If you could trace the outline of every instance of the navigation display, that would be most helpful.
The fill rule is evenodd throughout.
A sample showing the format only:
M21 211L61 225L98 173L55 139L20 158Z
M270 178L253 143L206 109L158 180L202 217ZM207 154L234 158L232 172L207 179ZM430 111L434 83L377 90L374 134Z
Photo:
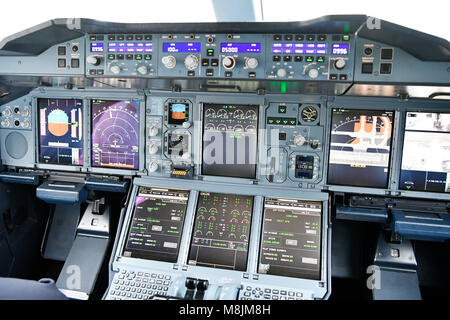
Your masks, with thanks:
M209 267L245 271L247 266L247 260L253 204L253 196L247 196L204 192L200 192L199 196L195 221L188 260L188 264Z
M406 121L400 181L400 189L416 191L441 192L450 192L450 113L442 113L408 112L406 116Z
M203 151L202 174L207 175L248 178L253 179L256 175L258 130L258 105L235 105L203 104Z
M155 260L169 262L176 262L177 260L187 205L188 201L189 191L174 190L157 188L145 187L140 186L135 200L133 214L123 256Z
M264 210L263 223L259 255L258 273L282 276L301 278L320 280L321 262L321 225L322 203L317 201L307 201L292 199L271 198L267 197L264 202Z
M394 113L389 111L340 109L334 108L332 112L331 137L328 176L328 184L337 185L344 185L366 187L383 188L387 188Z
M80 99L37 99L39 123L38 127L39 133L39 163L83 166L83 149L83 132L84 128L83 117L83 101Z
M139 168L139 121L140 101L133 101L125 100L121 101L111 100L92 100L92 166L97 167L109 167L134 170Z

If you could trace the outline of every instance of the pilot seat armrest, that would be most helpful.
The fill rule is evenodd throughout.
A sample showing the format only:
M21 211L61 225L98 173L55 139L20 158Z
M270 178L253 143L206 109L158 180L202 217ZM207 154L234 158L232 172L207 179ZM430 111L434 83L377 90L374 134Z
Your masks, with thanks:
M39 178L37 175L33 174L20 173L12 172L1 172L0 175L0 181L11 183L28 184L33 185L37 185L39 182Z
M392 230L404 237L410 239L422 240L443 241L450 239L450 215L446 213L440 215L438 214L411 212L407 211L393 210L391 225Z
M42 184L36 189L36 196L40 199L48 203L57 204L64 204L68 205L82 202L86 199L87 195L87 191L83 183L67 182L47 181Z
M388 215L387 210L383 210L360 208L340 206L336 206L336 218L340 219L360 221L378 223L386 223L388 219Z
M114 181L102 179L95 179L89 178L86 182L86 188L90 190L104 191L111 192L120 192L124 193L127 189L128 183L127 181Z

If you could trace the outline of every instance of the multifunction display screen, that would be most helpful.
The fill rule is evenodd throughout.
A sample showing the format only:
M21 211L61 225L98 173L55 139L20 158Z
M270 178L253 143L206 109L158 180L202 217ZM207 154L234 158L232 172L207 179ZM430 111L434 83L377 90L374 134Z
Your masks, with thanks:
M109 167L135 170L139 168L139 139L140 135L139 128L139 122L140 102L127 100L118 101L106 100L92 100L92 166L97 167Z
M83 153L83 132L84 128L83 117L83 101L79 99L37 99L39 122L38 128L39 132L39 162L47 164L75 165L79 166L83 165L84 154Z
M438 113L408 112L406 116L406 120L403 151L400 182L400 188L406 190L436 192L450 192L450 113Z
M331 137L328 176L328 183L333 185L344 185L366 187L383 188L387 187L394 115L391 111L337 109L336 107L332 112Z
M242 271L246 270L253 205L253 196L248 196L214 193L204 192L200 192L199 196L195 221L188 260L188 264L202 266L235 270Z
M265 198L263 222L259 255L258 273L282 276L301 278L320 280L321 262L321 231L322 203L315 201L307 201L292 199L270 198Z
M257 156L258 126L258 106L254 105L235 105L203 104L203 151L202 174L207 175L235 177L254 179L256 174Z
M138 193L135 199L133 214L123 254L123 256L155 260L169 262L176 262L177 260L187 205L188 201L189 191L174 190L145 187L139 187Z

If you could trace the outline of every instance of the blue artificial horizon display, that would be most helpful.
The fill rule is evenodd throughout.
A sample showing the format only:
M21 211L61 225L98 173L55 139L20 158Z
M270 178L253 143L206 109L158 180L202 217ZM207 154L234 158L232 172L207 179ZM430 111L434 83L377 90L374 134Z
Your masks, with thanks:
M257 53L261 52L261 43L221 43L221 53Z
M163 52L176 53L197 52L201 52L201 43L195 43L190 42L186 43L163 43Z

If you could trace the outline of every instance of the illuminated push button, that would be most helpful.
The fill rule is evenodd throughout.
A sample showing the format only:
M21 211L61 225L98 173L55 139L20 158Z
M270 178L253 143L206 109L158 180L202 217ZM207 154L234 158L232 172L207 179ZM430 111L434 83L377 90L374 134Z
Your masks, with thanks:
M245 63L247 68L252 69L254 69L258 67L258 61L257 59L252 57L253 58L248 58Z
M142 65L137 68L137 72L142 75L144 75L148 73L148 69L147 66L143 65Z
M222 64L225 69L231 69L235 67L236 62L234 58L235 57L231 57L227 56L228 57L224 57L222 61Z
M162 62L165 67L169 69L173 69L176 65L176 58L173 56L165 56L162 58Z
M195 70L199 65L199 60L197 56L190 54L192 55L189 55L185 58L184 63L185 67L189 70Z
M115 74L119 74L121 71L121 70L120 66L116 65L114 65L110 67L110 71Z
M308 76L313 79L317 78L319 74L319 71L316 69L310 69L308 73Z

